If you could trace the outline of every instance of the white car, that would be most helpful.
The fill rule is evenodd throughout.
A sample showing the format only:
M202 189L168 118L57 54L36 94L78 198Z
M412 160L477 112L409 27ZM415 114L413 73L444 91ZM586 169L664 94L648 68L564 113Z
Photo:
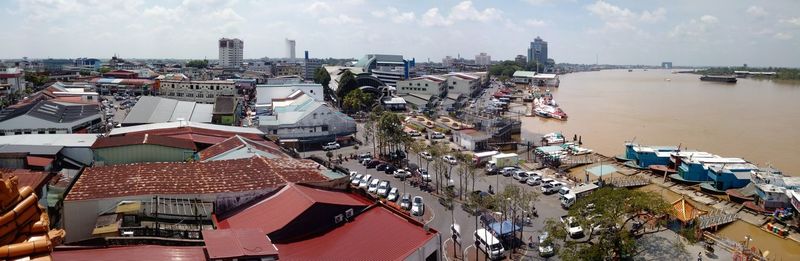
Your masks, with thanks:
M442 158L444 161L452 165L458 164L456 158L450 155L444 155Z
M415 196L412 201L412 205L411 210L412 215L421 216L424 214L424 207L423 198L419 196Z
M387 198L386 196L387 200L392 201L397 201L398 197L398 189L393 187L393 188L390 189Z
M541 184L541 178L538 176L531 176L526 180L526 184L530 185L531 186L535 186Z
M518 170L520 170L516 167L504 167L501 171L502 175L507 177L510 176Z
M410 176L410 172L406 170L402 169L397 169L399 170L395 170L393 174L393 177L397 178L401 178L402 179L406 178Z
M372 176L368 174L369 175L363 176L358 185L358 188L367 188L370 183Z
M323 150L332 150L339 149L340 147L340 145L336 142L329 142L322 146Z
M433 132L430 137L432 138L430 139L444 139L445 137L445 135L443 133L439 132Z
M429 152L425 151L424 151L419 154L420 156L421 157L426 160L432 160L432 156Z
M566 229L570 237L575 238L579 238L583 236L583 230L581 226L576 221L574 217L564 216L562 216L561 219L562 223L564 223Z
M411 209L411 198L410 194L406 193L401 197L400 202L400 206L402 209L409 210Z
M539 255L542 257L549 257L554 255L554 249L552 243L548 243L544 242L549 238L549 233L547 232L543 232L542 234L538 236L538 245Z
M380 197L387 197L391 188L390 186L390 182L388 181L381 181L378 186L377 191L377 195Z
M376 178L371 180L369 185L368 188L367 192L370 193L376 193L377 191L380 180Z
M519 170L513 174L513 178L521 182L522 183L526 182L529 176L528 175L525 171Z
M431 177L429 173L426 169L420 168L416 170L420 175L423 181L429 182L432 181Z
M361 174L357 174L355 175L350 177L351 181L351 185L358 186L360 181L363 177L363 175Z
M421 136L421 133L419 131L415 130L412 130L408 132L408 135L412 137L416 137Z

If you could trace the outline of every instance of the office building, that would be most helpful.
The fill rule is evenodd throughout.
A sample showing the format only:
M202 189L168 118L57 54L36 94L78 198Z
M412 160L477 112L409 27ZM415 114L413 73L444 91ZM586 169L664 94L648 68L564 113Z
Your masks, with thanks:
M517 55L515 58L515 62L518 64L522 65L526 64L527 58L526 56L522 55Z
M0 71L0 94L4 95L8 95L12 93L18 93L25 89L26 84L24 71L19 68L7 68L4 70Z
M243 41L239 39L235 38L231 39L225 38L219 39L219 63L221 67L228 68L232 68L241 67L243 62Z
M196 81L180 80L182 81L168 80L163 80L159 82L159 91L160 95L165 97L183 101L192 101L202 103L214 103L217 96L237 96L238 94L234 81L226 80Z
M341 137L345 137L356 132L356 123L352 118L338 111L338 110L323 102L315 101L313 97L299 90L283 99L272 99L269 115L265 115L258 118L259 124L258 128L268 135L273 135L283 139L295 139L301 142L320 143L334 141Z
M534 41L530 43L530 47L528 50L528 57L527 62L530 63L535 61L540 65L537 71L540 72L544 70L544 67L547 63L548 57L548 43L537 36Z
M477 65L481 65L486 66L491 64L491 56L485 53L481 53L475 56L475 61Z
M406 62L401 55L367 54L355 64L355 67L361 67L364 72L369 72L385 84L389 86L395 87L398 81L409 78L409 67L411 67L411 62Z
M295 40L285 39L286 43L287 59L288 57L291 61L292 60L296 59L296 53L295 55L296 46L296 42Z

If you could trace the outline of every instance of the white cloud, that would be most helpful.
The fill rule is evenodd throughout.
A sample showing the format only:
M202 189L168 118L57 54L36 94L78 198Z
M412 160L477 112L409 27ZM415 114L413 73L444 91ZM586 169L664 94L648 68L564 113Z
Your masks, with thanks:
M501 19L502 10L494 8L487 8L480 11L473 6L472 1L463 1L451 8L450 12L446 17L439 13L439 8L432 8L424 13L420 22L424 26L450 26L460 21L464 21L487 22Z
M780 40L788 40L793 38L793 35L789 33L779 32L775 34L774 33L773 37Z
M525 20L525 25L529 26L530 27L541 27L546 25L546 22L542 20L528 19Z
M338 25L355 24L359 24L363 22L361 19L353 17L344 14L340 14L337 16L329 16L318 19L320 24L329 25Z
M673 38L688 37L699 37L707 33L713 29L718 22L718 18L714 16L708 15L704 15L697 19L692 19L687 23L680 24L674 27L672 31L668 35Z
M634 31L640 34L645 34L645 31L639 30L637 24L641 22L652 23L664 20L666 15L666 9L661 7L658 8L652 11L645 10L640 13L635 12L627 8L616 6L601 0L599 0L594 3L585 7L589 12L604 21L603 27L599 29L594 29L589 31L596 32L619 31Z
M781 22L783 23L787 23L787 24L800 27L800 17L793 17L795 18L786 19L782 19Z
M372 16L378 18L382 18L386 17L390 18L392 22L400 24L405 23L411 22L415 20L416 16L414 12L400 12L397 8L393 7L389 7L385 10L375 10L370 12Z
M179 8L167 8L160 6L156 6L149 8L145 9L142 13L147 18L159 21L170 22L180 22L182 18L182 13Z
M321 2L318 1L314 2L305 9L303 11L310 14L314 16L318 16L332 12L332 7L328 4L324 2Z
M768 14L762 7L758 6L750 6L746 9L746 13L748 16L758 18L766 16Z
M703 15L700 19L701 22L708 24L713 24L718 22L718 18L714 16L710 15Z

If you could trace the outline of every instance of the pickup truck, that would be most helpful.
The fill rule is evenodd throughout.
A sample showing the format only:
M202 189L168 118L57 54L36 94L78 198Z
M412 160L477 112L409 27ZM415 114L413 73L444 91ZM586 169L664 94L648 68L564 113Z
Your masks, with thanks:
M339 149L340 147L340 145L336 142L329 142L322 146L322 149L327 151L328 150L332 150Z
M567 216L565 215L566 216L561 216L560 220L564 224L565 228L571 238L578 238L583 237L584 233L582 227L576 221L574 217Z

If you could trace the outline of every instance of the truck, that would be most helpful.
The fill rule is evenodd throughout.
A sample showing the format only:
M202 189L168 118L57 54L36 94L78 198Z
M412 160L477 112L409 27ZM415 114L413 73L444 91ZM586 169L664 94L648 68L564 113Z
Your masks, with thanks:
M577 200L577 199L588 195L595 190L599 188L599 186L593 183L584 183L574 186L576 187L571 188L569 193L565 194L560 197L561 206L566 209L572 206Z
M518 166L519 162L519 158L518 154L514 153L502 153L491 156L491 160L487 164L487 169L498 168L509 167L514 166Z
M571 238L578 238L583 237L584 233L582 227L578 223L574 217L568 216L565 215L560 217L561 222L563 223L568 233Z
M482 152L474 153L473 158L473 162L476 167L480 167L485 164L495 155L500 154L500 152L498 151L486 151Z

